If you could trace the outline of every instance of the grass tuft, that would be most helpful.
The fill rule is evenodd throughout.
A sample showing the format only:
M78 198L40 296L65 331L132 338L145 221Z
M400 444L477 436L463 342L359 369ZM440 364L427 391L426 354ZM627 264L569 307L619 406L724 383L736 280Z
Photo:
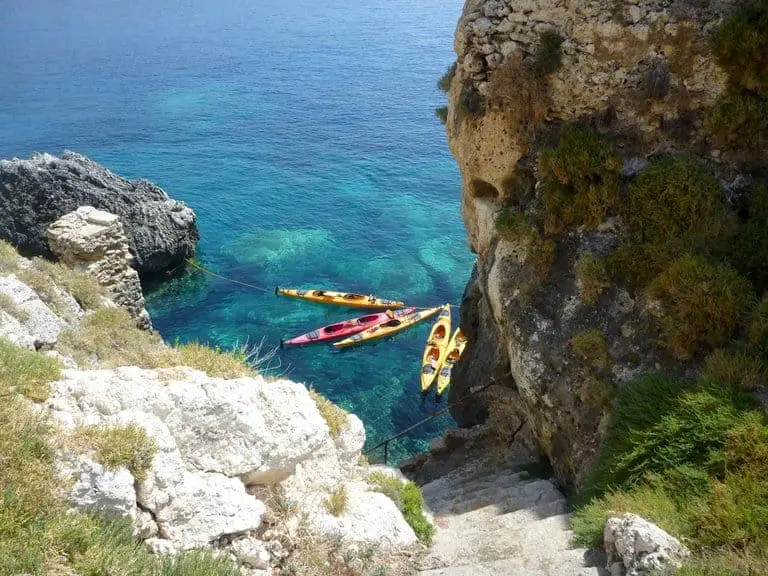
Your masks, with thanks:
M575 269L578 286L583 300L587 303L593 304L597 301L605 289L611 285L604 261L600 258L591 253L583 255L576 263Z
M539 162L542 207L541 214L544 230L547 234L560 234L582 225L594 228L617 206L619 195L619 175L622 165L621 157L615 152L613 144L593 131L572 126L566 126L556 147L542 151Z
M195 342L174 345L174 349L178 357L178 364L198 369L213 377L218 377L227 379L254 376L256 372L246 361L247 354L244 348L236 348L232 350L226 351L217 346L214 348Z
M584 331L578 334L571 339L570 344L574 353L586 366L596 370L604 370L608 365L610 361L609 349L602 332L598 329L593 328Z
M733 351L725 349L718 349L706 358L703 374L713 380L719 382L740 387L745 390L753 390L766 382L766 368L761 359L743 349L738 349Z
M536 229L531 218L520 211L509 209L505 209L498 214L495 221L495 227L500 237L504 240L528 245L527 261L534 269L538 278L544 281L548 276L550 270L556 259L556 245L551 239L542 237Z
M59 379L61 375L61 366L59 362L40 353L20 348L4 338L0 337L0 398L0 402L6 402L7 398L16 394L20 394L34 401L41 402L47 400L51 392L49 383Z
M34 268L46 276L57 286L67 291L84 310L95 310L101 307L104 290L95 279L83 272L76 271L63 264L51 262L40 258L36 258L32 260Z
M24 310L19 308L13 299L5 294L0 293L0 311L5 312L20 322L26 322L29 318L29 314Z
M368 482L375 490L384 494L394 502L402 513L405 519L421 542L430 546L435 531L434 527L425 517L423 511L423 496L418 486L409 481L404 482L392 475L379 472L374 472L368 476Z
M564 40L562 36L557 31L551 30L547 30L541 34L537 48L533 65L534 72L540 77L546 76L555 72L562 66L562 55L561 46Z
M338 438L345 426L347 421L347 412L313 389L310 389L310 395L314 401L321 415L325 420L328 426L330 434L333 438Z
M19 266L19 256L15 248L7 242L0 239L0 274L8 274L16 272Z
M749 283L734 270L725 264L707 262L703 257L687 256L676 261L650 284L647 290L648 296L661 301L661 308L654 313L661 332L661 336L666 346L677 358L684 359L691 358L697 351L724 347L743 324L752 308L754 299Z
M768 54L765 49L768 38L768 0L756 0L731 12L713 35L713 51L719 65L726 71L733 86L760 94L768 88Z
M469 116L480 117L484 115L486 111L487 105L483 97L474 87L470 82L463 84L460 94L458 104L458 111L463 116Z
M80 426L73 432L70 442L72 447L81 451L95 450L95 460L111 471L121 467L127 468L138 482L144 481L158 447L154 440L148 436L144 428L137 425L129 424L104 427L92 426Z
M348 501L348 494L345 485L340 485L331 492L329 496L324 502L324 507L328 513L336 517L340 516L346 509Z
M759 96L749 92L729 92L722 95L715 104L707 122L707 127L713 138L714 145L720 149L729 151L746 160L759 161L768 147L768 101Z

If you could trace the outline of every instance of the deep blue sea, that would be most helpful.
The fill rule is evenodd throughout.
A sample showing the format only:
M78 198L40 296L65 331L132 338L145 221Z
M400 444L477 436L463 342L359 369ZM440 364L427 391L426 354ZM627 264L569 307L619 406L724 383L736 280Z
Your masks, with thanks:
M265 293L190 271L149 289L148 302L155 325L167 340L199 340L227 347L245 340L274 348L280 340L359 313L307 304L273 295L274 286L339 288L401 299L418 306L458 302L473 262L459 214L460 177L433 109L445 101L435 84L452 59L453 32L464 0L45 0L0 0L0 158L27 157L36 150L59 154L64 148L82 152L128 178L148 178L196 210L201 231L200 263L219 274L270 290ZM364 419L370 444L421 419L442 406L419 395L418 370L428 327L425 323L390 340L338 353L324 346L280 351L277 371L311 385ZM418 430L392 448L398 458L419 450L452 421L446 416Z

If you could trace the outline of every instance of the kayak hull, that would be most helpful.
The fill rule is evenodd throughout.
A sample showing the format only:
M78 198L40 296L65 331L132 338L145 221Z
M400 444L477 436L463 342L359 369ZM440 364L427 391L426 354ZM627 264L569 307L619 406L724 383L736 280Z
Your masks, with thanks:
M446 358L448 349L448 345L451 338L451 315L450 308L447 304L441 311L430 332L424 352L421 366L420 379L422 392L427 392L434 382Z
M302 290L294 289L276 288L275 292L276 294L316 303L366 309L378 309L382 310L403 308L406 305L402 302L383 299L372 296L368 296L360 294L339 292L324 290Z
M447 355L443 365L439 372L437 380L437 395L440 396L451 383L452 374L465 349L467 342L466 338L460 328L457 328L447 348Z
M326 342L340 338L344 338L385 322L393 318L402 317L415 311L414 307L394 311L377 313L364 316L321 327L300 336L287 340L281 342L281 346L295 346Z
M440 306L411 313L401 317L367 329L341 341L333 344L335 347L344 348L365 342L379 339L399 333L436 314L441 310Z

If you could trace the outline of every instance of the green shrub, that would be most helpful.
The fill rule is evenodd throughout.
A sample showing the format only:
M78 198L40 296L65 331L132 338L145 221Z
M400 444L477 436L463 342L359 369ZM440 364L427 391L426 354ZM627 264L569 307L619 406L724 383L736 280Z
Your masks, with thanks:
M713 51L719 65L728 73L731 83L739 88L760 93L768 86L768 53L765 49L768 39L768 0L757 0L731 12L715 32L713 38Z
M763 539L741 548L731 547L722 547L714 549L705 550L697 554L677 572L677 576L762 576L768 573L768 541Z
M8 274L16 272L18 270L19 256L15 248L7 242L0 240L0 274Z
M556 259L556 244L550 239L542 237L536 229L531 218L518 210L505 209L500 212L496 218L495 223L496 230L501 238L506 241L519 243L527 245L527 257L526 262L531 265L540 280L545 280L548 276L550 270Z
M59 362L40 353L21 348L0 336L0 403L7 402L7 398L15 394L21 394L32 400L41 402L47 399L51 392L48 383L60 379L61 371L61 366Z
M174 349L178 357L178 364L198 369L213 377L218 377L227 379L254 376L256 372L246 361L245 354L240 348L227 351L223 350L219 347L212 348L196 342L189 342L182 344L175 344Z
M438 80L437 85L440 90L446 93L450 92L449 91L457 70L457 62L453 62L447 69L443 76Z
M314 401L321 415L325 420L328 426L330 434L333 438L337 438L346 425L347 419L347 412L313 389L310 389L310 396Z
M682 359L689 358L702 349L715 349L725 346L744 322L753 305L754 299L749 283L730 267L723 264L711 264L701 257L686 256L676 261L650 284L647 290L648 296L660 300L661 308L654 313L665 345L675 356Z
M95 460L111 470L123 467L129 470L139 483L144 480L157 450L157 446L154 440L148 436L143 427L128 424L104 427L92 426L85 426L77 428L72 435L71 442L72 446L80 451L95 450Z
M348 499L347 491L345 485L340 485L330 493L329 497L324 502L324 506L327 512L332 515L338 517L345 511L347 505Z
M589 253L582 256L576 263L575 268L576 276L582 298L586 303L595 303L605 289L611 286L605 265L603 260L593 254Z
M612 516L620 516L626 513L634 513L654 523L672 534L686 534L690 532L690 525L679 509L678 505L659 485L641 485L626 491L611 491L603 497L595 500L577 510L571 520L571 527L574 533L574 543L581 547L599 547L602 543L605 520Z
M729 245L728 252L728 260L734 267L752 283L759 294L768 290L768 215L753 216L739 228Z
M762 364L768 368L768 295L765 295L754 312L751 319L747 337L748 346L752 354L756 356Z
M533 65L534 72L539 76L545 76L555 72L562 66L562 55L561 46L564 40L562 36L557 31L551 30L547 30L541 34L537 48Z
M744 92L723 94L715 104L707 121L707 129L712 135L714 146L727 151L737 152L739 156L747 160L754 160L759 161L768 146L768 102L759 96Z
M653 161L640 172L630 187L629 196L621 207L621 215L629 230L629 240L610 257L608 263L612 276L624 281L633 289L643 288L674 260L690 252L708 253L722 244L732 228L732 219L724 203L722 189L716 177L694 157L686 155L664 157Z
M761 359L743 349L732 350L720 349L707 356L705 363L704 375L715 381L738 386L746 390L753 390L766 381L766 368Z
M447 122L448 116L448 110L447 106L440 106L435 109L435 115L440 121L444 126Z
M59 347L63 353L72 357L81 366L115 367L129 365L147 368L160 368L180 365L179 359L173 350L167 347L158 334L139 329L128 312L120 308L102 308L85 317L77 328L62 332L59 339Z
M596 227L617 206L619 194L619 175L622 165L621 157L616 153L612 144L591 130L569 126L564 129L556 148L544 150L540 155L539 166L541 181L542 219L545 233L560 234L578 226Z
M578 334L571 339L570 344L573 351L577 358L588 367L597 370L603 370L608 366L610 359L608 347L602 332L598 329L593 328L584 331Z
M402 513L406 521L422 543L430 545L435 529L424 516L423 509L424 504L421 490L412 482L408 481L404 482L392 475L379 472L375 472L368 476L368 481L374 489L384 494L394 502Z
M486 103L483 97L474 87L471 82L467 82L462 87L459 98L458 107L459 113L463 116L472 115L470 116L479 117L484 115L486 111Z

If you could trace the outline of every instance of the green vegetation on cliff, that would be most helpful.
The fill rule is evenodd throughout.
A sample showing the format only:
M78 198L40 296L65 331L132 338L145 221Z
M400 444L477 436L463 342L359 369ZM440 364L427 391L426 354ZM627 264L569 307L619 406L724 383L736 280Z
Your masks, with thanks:
M405 519L421 542L430 546L435 530L434 526L426 518L423 511L424 501L420 488L410 481L402 481L393 475L381 472L374 472L368 478L368 482L378 491L383 493L395 503L402 513Z

